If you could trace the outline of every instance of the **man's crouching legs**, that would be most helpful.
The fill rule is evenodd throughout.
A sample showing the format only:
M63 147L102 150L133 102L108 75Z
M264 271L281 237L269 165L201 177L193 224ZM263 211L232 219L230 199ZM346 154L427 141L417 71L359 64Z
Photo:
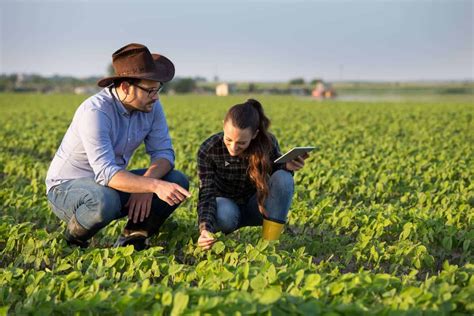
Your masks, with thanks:
M141 250L147 247L146 241L148 237L150 237L158 233L159 229L165 221L180 204L171 206L165 202L161 200L154 193L153 197L150 214L144 221L135 223L131 220L128 221L121 236L118 239L115 244L116 247L120 246L133 245L136 250ZM189 182L185 175L179 171L176 170L172 170L162 178L162 180L175 183L187 190L189 189ZM141 175L147 170L145 169L131 171L134 173ZM131 196L127 193L126 200Z
M121 203L118 192L110 188L99 185L93 179L83 178L84 179L71 180L56 186L52 188L48 194L48 199L53 212L61 219L68 223L65 233L65 237L68 244L77 245L81 247L87 247L89 239L94 235L102 228L109 224L111 221L120 217Z

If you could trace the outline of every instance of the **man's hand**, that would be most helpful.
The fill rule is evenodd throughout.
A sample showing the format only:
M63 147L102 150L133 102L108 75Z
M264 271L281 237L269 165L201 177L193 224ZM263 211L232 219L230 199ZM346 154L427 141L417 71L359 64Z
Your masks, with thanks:
M216 240L212 237L211 233L206 230L202 230L200 236L198 240L198 244L203 250L207 250L211 249Z
M286 163L286 169L292 171L296 171L304 167L304 160L308 158L310 154L306 153L300 156L299 156L295 159Z
M159 180L158 184L155 188L154 192L159 198L167 203L171 206L179 204L187 198L192 195L185 189L177 184L161 180Z
M153 193L132 193L129 198L129 199L125 205L125 207L128 207L128 219L133 221L133 223L137 223L138 221L142 222L150 215L152 199L153 199Z

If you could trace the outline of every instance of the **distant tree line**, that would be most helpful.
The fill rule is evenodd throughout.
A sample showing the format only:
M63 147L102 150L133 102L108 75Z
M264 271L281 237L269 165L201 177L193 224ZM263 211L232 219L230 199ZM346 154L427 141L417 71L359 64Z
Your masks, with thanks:
M90 77L82 79L65 76L59 76L45 77L34 74L13 74L5 75L0 75L0 92L27 92L50 93L74 93L79 88L86 89L86 91L90 91L92 89L99 89L96 83L102 77ZM183 78L176 77L170 82L165 84L164 93L170 92L181 93L190 93L195 91L199 82L205 82L206 79L201 77L189 78L191 77Z
M25 92L48 93L72 93L93 94L100 89L97 85L97 81L103 77L74 78L76 77L58 75L47 77L35 74L0 74L0 92ZM405 93L420 94L424 93L437 94L474 94L474 83L470 81L448 83L413 83L385 82L381 83L373 82L349 82L337 84L336 89L340 92L348 94L361 93ZM311 95L312 91L318 83L325 83L322 79L317 78L306 81L303 77L298 77L285 82L273 83L251 82L229 83L229 87L232 93L281 94ZM163 93L179 94L192 93L215 94L217 80L211 82L202 77L175 77L172 81L165 84Z
M305 85L306 83L305 79L303 78L293 78L295 79L291 79L289 82L290 85ZM322 79L316 78L308 82L310 85L314 85L318 83L323 81Z
M0 75L0 92L35 92L44 93L55 92L62 93L73 92L76 87L82 87L95 85L99 77L91 77L83 79L67 76L57 76L45 77L34 74L12 74L8 75Z
M79 91L89 91L98 90L96 83L102 77L98 77L77 78L69 76L59 76L59 75L47 77L35 74L4 74L0 76L0 92L28 92L51 93L73 93ZM170 82L165 84L164 93L177 93L179 94L197 92L206 93L214 93L214 84L207 81L204 77L176 77ZM304 86L308 90L310 89L309 85L313 86L322 79L315 79L307 84L303 78L296 78L290 80L286 89L276 88L267 89L263 92L278 93L286 93L293 86ZM256 83L250 83L244 89L238 88L239 92L257 93L262 91ZM110 64L108 71L109 75L113 75L113 69Z

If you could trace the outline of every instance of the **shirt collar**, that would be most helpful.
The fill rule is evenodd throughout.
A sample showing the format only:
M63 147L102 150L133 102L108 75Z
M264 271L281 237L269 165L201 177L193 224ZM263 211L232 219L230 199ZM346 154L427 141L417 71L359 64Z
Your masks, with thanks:
M111 86L108 90L111 95L113 99L113 101L117 107L121 115L128 116L131 114L129 112L120 101L119 97L116 91L115 87Z

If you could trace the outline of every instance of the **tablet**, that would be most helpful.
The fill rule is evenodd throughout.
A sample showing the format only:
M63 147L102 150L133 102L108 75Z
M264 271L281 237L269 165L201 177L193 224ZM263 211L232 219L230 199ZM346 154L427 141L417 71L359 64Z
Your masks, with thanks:
M315 149L315 147L295 147L274 161L274 163L285 163L293 160L298 157Z

